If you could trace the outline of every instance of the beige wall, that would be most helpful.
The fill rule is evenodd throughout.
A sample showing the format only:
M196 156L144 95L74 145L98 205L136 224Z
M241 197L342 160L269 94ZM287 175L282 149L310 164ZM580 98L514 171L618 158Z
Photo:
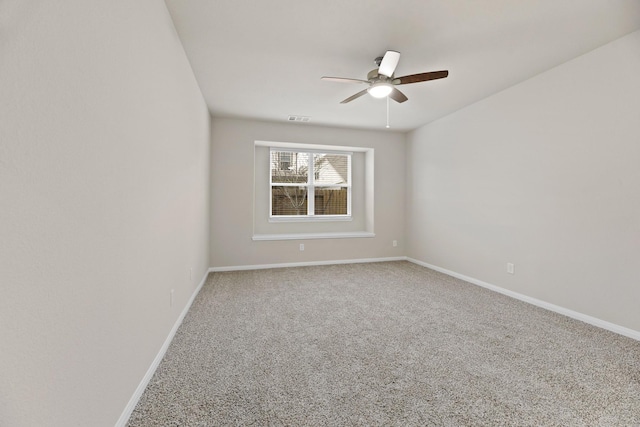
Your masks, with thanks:
M640 332L640 271L637 266L640 255L640 57L640 31L630 35L412 132L407 144L407 255L418 260ZM515 275L506 274L506 262L515 263Z
M367 131L313 126L305 124L273 123L231 118L214 118L212 127L211 186L212 190L211 225L211 267L223 267L320 261L391 257L404 256L404 215L404 134L384 131ZM374 238L357 238L269 241L253 241L254 225L254 164L254 144L255 140L374 148L375 153L374 212ZM299 243L305 243L304 252L299 251ZM392 247L392 240L398 240L398 247ZM340 231L346 230L341 224Z
M39 2L7 0L0 7L0 238L0 426L114 426L208 267L209 201L209 115L163 2L143 0ZM175 306L169 307L170 289L175 289Z

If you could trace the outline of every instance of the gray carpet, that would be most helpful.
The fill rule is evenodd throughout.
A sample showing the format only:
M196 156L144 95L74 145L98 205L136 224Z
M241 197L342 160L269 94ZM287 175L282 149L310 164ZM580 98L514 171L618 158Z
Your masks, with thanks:
M446 426L640 426L640 343L464 282L407 262L380 263L290 268L210 274L129 421L129 426Z

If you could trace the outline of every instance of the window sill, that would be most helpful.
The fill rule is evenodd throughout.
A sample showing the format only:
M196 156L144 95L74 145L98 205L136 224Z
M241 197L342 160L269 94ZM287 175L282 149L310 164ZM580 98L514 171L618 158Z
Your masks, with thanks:
M329 222L348 221L352 221L352 216L348 215L318 215L314 216L272 216L268 219L270 223L287 222Z
M322 239L354 238L370 238L375 237L375 233L371 232L336 232L332 233L303 233L281 234L256 234L252 236L252 240L257 241L295 240Z

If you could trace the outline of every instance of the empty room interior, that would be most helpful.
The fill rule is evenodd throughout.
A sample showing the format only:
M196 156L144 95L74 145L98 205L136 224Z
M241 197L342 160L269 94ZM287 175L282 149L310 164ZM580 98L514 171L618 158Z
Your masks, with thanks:
M49 2L5 0L0 7L0 426L427 425L640 426L640 4L632 0L418 1L170 0Z

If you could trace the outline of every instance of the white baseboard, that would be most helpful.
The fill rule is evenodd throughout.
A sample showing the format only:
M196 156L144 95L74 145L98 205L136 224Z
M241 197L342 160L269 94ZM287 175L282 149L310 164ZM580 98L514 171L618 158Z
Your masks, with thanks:
M559 306L531 297L496 286L465 275L414 259L406 257L406 260L411 262L465 281L511 297L522 301L566 316L592 325L636 340L640 341L640 332L581 313Z
M178 329L196 297L206 281L209 271L207 271L177 319L159 351L128 403L114 427L125 427L133 411L165 354Z
M231 266L213 267L209 269L209 272L217 272L232 271L266 269L292 267L327 265L346 264L365 263L395 261L408 260L404 255L399 257L373 258L341 260L316 261L272 264L250 265Z

